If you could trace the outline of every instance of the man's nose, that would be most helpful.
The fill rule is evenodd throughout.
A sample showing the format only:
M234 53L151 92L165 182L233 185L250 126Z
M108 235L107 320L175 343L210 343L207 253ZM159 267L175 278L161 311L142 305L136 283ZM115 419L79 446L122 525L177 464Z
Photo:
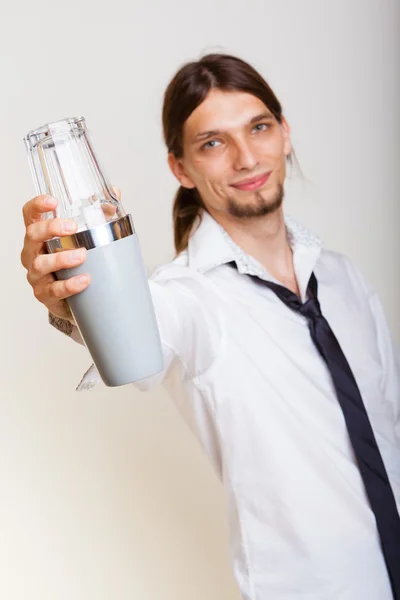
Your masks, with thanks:
M246 141L242 140L237 140L234 145L233 158L233 165L236 170L246 169L249 170L253 169L257 164L257 158L252 148Z

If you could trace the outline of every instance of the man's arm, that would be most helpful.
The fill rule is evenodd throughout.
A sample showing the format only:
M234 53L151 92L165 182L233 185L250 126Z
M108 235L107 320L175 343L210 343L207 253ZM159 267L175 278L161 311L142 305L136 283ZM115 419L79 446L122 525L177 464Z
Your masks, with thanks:
M376 328L377 342L384 374L384 390L385 398L393 408L395 422L396 433L400 441L400 358L398 349L395 344L390 332L386 317L381 303L377 293L373 291L369 293L369 305L374 318Z

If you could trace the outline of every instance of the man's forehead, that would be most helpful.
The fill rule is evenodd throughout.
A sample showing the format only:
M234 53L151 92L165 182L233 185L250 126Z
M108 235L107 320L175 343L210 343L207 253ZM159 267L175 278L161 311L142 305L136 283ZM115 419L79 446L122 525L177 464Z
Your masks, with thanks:
M239 127L248 123L258 115L273 116L271 112L264 103L257 97L249 93L237 91L231 91L211 90L203 102L194 110L185 123L184 129L189 136L196 136L199 132L213 130L226 130Z

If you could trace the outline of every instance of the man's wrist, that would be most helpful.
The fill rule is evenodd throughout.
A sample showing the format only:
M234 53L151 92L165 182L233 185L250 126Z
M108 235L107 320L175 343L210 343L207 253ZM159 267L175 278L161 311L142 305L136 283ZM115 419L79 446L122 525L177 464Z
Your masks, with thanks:
M76 325L73 317L69 318L68 317L64 318L59 317L55 315L49 311L48 316L50 324L63 333L69 336L71 336L74 328Z

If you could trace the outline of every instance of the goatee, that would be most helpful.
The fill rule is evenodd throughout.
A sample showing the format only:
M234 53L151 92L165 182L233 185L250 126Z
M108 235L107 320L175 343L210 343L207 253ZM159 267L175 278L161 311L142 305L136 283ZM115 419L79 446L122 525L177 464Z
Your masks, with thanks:
M273 197L267 200L262 197L261 192L256 192L256 203L245 205L239 204L234 198L228 197L228 211L230 215L236 218L242 218L247 219L261 217L275 212L281 207L284 197L284 189L282 184L279 184Z

